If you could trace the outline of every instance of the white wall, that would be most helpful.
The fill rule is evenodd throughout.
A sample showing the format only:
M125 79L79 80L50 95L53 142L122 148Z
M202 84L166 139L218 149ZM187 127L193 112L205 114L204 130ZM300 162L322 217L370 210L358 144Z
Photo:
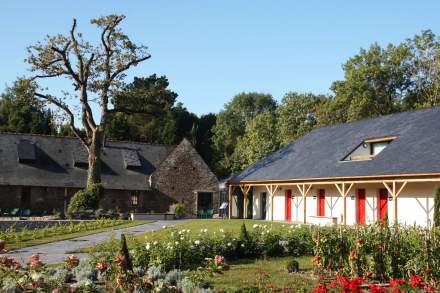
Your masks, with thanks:
M435 190L438 184L430 182L425 183L408 183L398 198L398 217L399 223L411 225L415 224L426 226L428 221L432 221L433 213L432 208L434 203L434 199ZM366 223L371 224L378 220L378 201L379 189L384 188L383 184L355 184L350 191L346 199L347 209L347 224L352 225L356 224L357 214L357 189L366 189ZM316 185L310 190L306 199L307 209L307 222L312 222L312 217L317 215L317 194L319 189L325 189L326 200L325 213L325 217L336 217L338 223L342 223L343 207L343 199L334 185ZM303 212L304 204L302 197L296 186L281 186L276 192L274 198L274 220L285 220L285 189L292 189L292 222L303 222L304 216ZM269 193L264 186L254 187L254 200L253 215L254 219L261 219L261 193L265 191L267 195L266 220L271 220L271 202ZM394 200L388 200L388 216L390 223L394 223Z

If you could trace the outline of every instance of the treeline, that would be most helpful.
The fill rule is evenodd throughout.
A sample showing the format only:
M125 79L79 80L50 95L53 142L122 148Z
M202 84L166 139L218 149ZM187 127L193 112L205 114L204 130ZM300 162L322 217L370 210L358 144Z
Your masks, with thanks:
M218 114L209 114L198 117L176 101L178 94L171 90L166 77L153 75L145 78L136 78L113 97L113 106L124 111L112 113L105 137L112 139L142 141L153 143L175 144L185 137L191 141L209 165L222 178L242 169L317 127L346 122L413 109L432 107L440 105L440 38L428 30L399 44L384 47L374 44L367 49L362 49L343 64L344 79L332 83L330 95L290 92L285 95L279 104L271 95L260 93L241 93L232 98ZM22 103L22 98L32 92L16 83L2 94L0 102L0 131L24 132L69 135L68 127L59 123L55 123L51 111L35 103Z

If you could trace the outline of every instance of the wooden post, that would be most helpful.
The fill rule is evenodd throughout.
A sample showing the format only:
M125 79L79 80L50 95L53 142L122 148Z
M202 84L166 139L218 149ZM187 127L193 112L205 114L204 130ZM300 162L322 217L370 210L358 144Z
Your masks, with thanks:
M304 220L303 218L304 223L306 223L306 210L307 212L306 203L306 199L307 195L310 190L312 186L312 184L310 184L307 188L307 184L296 184L297 187L302 196L304 214L303 216Z
M277 185L266 185L266 189L267 189L270 195L271 203L271 219L273 222L274 206L274 195L279 186Z
M396 181L391 181L392 185L391 188L384 180L383 184L391 195L392 195L393 201L394 219L394 223L398 224L398 205L397 201L398 197L403 190L406 185L407 185L408 181L404 181L399 189L397 189L397 185Z
M339 184L335 183L335 187L336 187L343 198L343 224L346 225L347 221L346 222L347 216L347 210L346 206L347 206L346 202L346 198L348 195L354 184L355 183L350 183L350 184L347 189L346 187L346 183L342 183L340 187Z
M247 217L248 211L247 207L248 195L251 188L251 186L249 185L240 185L240 188L243 194L243 219L246 219Z
M229 185L228 194L228 207L229 211L228 218L231 219L232 217L232 194L234 191L235 187L231 185Z

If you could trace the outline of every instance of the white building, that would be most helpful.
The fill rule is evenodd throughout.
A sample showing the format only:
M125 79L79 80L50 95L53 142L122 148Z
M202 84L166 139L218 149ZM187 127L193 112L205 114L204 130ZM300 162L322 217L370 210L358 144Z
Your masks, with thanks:
M241 218L244 214L248 218L322 224L368 224L382 219L387 215L390 223L397 221L404 224L427 226L432 223L435 190L440 186L440 107L395 114L344 124L340 124L316 129L282 149L270 155L229 179L229 217Z

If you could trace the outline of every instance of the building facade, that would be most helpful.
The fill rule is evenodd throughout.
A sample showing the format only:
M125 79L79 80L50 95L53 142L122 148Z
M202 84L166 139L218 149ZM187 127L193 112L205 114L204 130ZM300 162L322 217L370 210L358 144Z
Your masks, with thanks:
M204 208L217 212L219 195L218 180L188 140L184 139L179 145L175 146L128 142L107 141L102 151L102 181L104 188L104 196L100 204L103 209L110 209L125 212L133 211L138 212L163 213L168 211L171 204L178 202L184 203L190 217L197 215L198 203L202 202ZM5 211L16 209L27 209L36 214L50 213L54 210L61 212L65 211L71 197L79 190L85 187L87 172L87 151L78 139L72 138L25 134L5 134L0 134L0 197L4 199L0 204L0 210Z
M434 108L389 115L355 122L324 127L315 130L282 149L268 156L230 179L229 186L230 216L318 224L370 224L387 218L392 223L427 226L432 224L433 217L434 195L440 184L440 108Z

